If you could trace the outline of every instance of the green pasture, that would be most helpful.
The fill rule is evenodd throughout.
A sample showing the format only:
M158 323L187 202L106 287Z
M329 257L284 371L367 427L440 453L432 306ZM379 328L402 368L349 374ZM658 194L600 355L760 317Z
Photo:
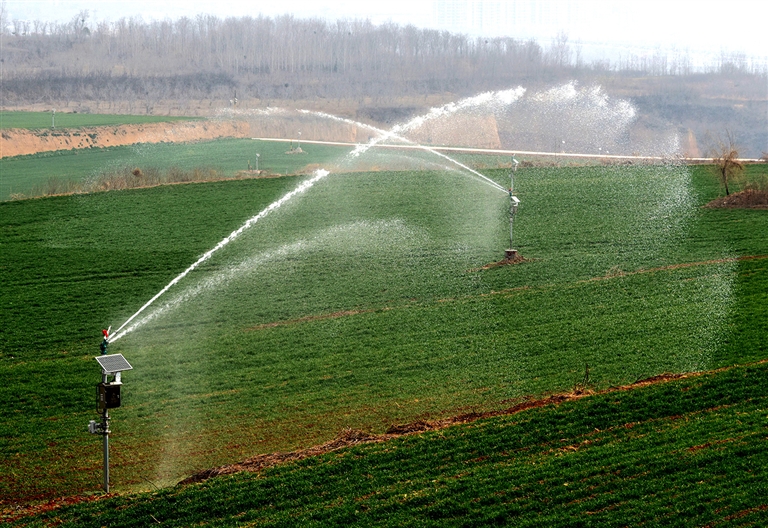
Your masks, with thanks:
M764 449L767 366L763 364L625 391L607 393L437 431L344 450L264 470L258 474L242 473L197 484L68 507L32 518L24 518L11 526L49 526L58 522L86 527L178 526L388 526L505 525L539 527L668 525L672 526L763 526L768 520L765 498L768 491L768 452Z
M234 177L238 172L247 170L249 165L255 169L259 153L258 166L260 170L277 174L293 174L305 170L307 165L326 162L337 158L350 150L346 147L311 145L302 147L304 154L288 154L290 142L255 141L248 139L226 139L193 143L181 143L141 144L115 147L65 150L6 158L0 158L0 200L7 200L15 194L34 196L42 195L51 182L60 184L69 181L87 181L96 179L101 175L127 168L152 169L167 170L175 167L187 171L198 169L219 171L224 177Z
M14 128L27 129L36 129L51 128L60 129L86 127L169 122L188 120L195 120L200 118L175 116L137 115L96 114L59 111L54 114L49 112L0 111L0 129L10 129Z
M333 173L264 218L188 276L136 319L137 328L110 345L110 352L124 354L135 368L124 375L124 406L113 413L112 464L114 489L125 492L170 484L195 471L262 453L304 447L332 439L345 427L379 433L396 423L502 408L526 396L571 390L589 364L591 386L602 389L667 372L701 371L766 358L768 249L765 211L702 209L719 189L704 168L646 167L521 168L515 184L522 202L515 224L515 244L528 262L513 266L484 266L500 260L509 242L506 194L463 172L445 170ZM100 439L84 432L89 419L95 418L93 390L100 375L95 361L102 327L118 326L207 250L306 178L301 176L177 186L0 203L0 308L5 317L0 332L0 490L5 504L97 490L100 482ZM506 170L483 172L506 185Z

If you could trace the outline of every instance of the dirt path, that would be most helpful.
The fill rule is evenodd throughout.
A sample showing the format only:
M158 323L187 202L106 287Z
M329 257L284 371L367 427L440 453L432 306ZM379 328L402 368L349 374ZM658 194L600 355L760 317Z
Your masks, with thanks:
M51 151L129 145L138 143L185 142L223 138L246 138L252 136L249 122L230 120L204 120L130 125L73 128L56 130L46 129L33 130L21 129L5 129L0 136L0 158Z

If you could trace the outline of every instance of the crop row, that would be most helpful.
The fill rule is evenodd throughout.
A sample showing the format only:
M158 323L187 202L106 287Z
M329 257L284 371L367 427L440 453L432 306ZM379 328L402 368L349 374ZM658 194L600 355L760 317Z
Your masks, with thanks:
M717 188L703 173L655 167L620 168L521 169L515 184L523 202L516 221L516 244L528 261L521 265L483 267L500 259L508 243L507 195L462 173L448 171L335 173L267 217L186 278L145 313L150 319L109 348L126 356L135 368L124 377L125 405L114 414L114 479L119 490L173 482L192 472L256 454L323 443L346 427L381 433L394 423L502 407L504 401L542 392L567 390L584 379L587 364L592 385L602 388L666 372L703 370L764 357L766 260L767 249L762 211L721 211L700 208ZM100 328L119 325L193 261L244 222L297 184L296 177L167 187L0 204L2 312L0 372L2 495L12 501L90 490L99 479L99 441L83 431L93 412L93 385L99 378L95 360ZM487 171L501 183L507 174Z
M456 523L567 526L648 524L700 525L732 522L760 525L768 519L765 497L768 462L763 446L766 397L762 389L768 380L768 368L764 363L642 388L609 392L572 401L381 443L350 448L249 474L215 478L204 483L140 495L114 498L62 509L34 518L24 519L19 525L33 526L47 522L73 522L83 526L143 526L158 522L168 526L257 524L275 526L327 524L360 526L443 525Z

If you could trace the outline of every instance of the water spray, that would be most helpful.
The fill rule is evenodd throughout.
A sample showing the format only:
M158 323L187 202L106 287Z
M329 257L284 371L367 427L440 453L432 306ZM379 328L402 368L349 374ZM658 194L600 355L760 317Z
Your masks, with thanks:
M373 126L321 112L300 110L301 113L314 115L371 129L380 135L364 145L359 145L347 156L354 158L381 142L391 138L413 145L437 156L441 157L478 177L485 183L505 193L509 192L505 188L486 176L452 158L429 147L417 144L400 135L405 132L422 125L426 121L451 114L457 111L493 101L500 105L508 105L520 98L526 90L520 87L516 89L486 93L438 108L433 108L428 114L414 118L402 125L398 125L388 132ZM107 344L117 340L137 326L128 326L132 321L174 285L223 247L236 238L246 229L296 195L304 192L330 173L322 169L315 172L314 177L306 181L255 216L246 221L241 227L232 233L175 278L118 328L111 337L106 335L101 347L105 354ZM510 198L519 202L512 194L510 189ZM299 130L299 144L301 135Z
M414 142L401 135L422 125L429 120L448 115L460 110L494 101L501 105L508 105L518 99L525 91L522 87L514 90L508 90L497 92L489 92L438 108L434 108L428 113L422 116L418 116L401 125L397 125L388 131L363 123L322 112L306 110L300 110L301 113L313 115L357 126L365 127L375 132L380 136L370 140L367 144L358 145L348 156L354 158L380 143L390 139L398 140L435 155L444 159L479 178L486 183L502 192L508 192L505 188L486 176L462 163L432 148Z
M372 147L390 138L402 141L445 159L480 178L484 182L501 191L509 194L510 202L510 246L505 252L505 259L511 261L518 258L518 252L514 247L513 236L514 216L520 203L519 199L514 193L514 177L519 161L513 157L513 166L510 175L510 188L506 189L491 179L450 157L429 147L416 144L399 134L422 125L427 120L447 115L463 108L495 99L506 105L510 104L523 95L525 89L519 88L515 91L509 90L502 92L490 92L473 98L469 98L457 104L453 104L432 110L424 116L419 116L402 125L397 125L389 131L385 131L376 127L325 113L306 110L301 110L302 113L312 114L358 126L363 126L377 132L380 136L372 139L366 144L357 146L348 156L352 158L357 157Z
M389 131L382 130L374 126L321 112L305 110L300 110L301 113L309 114L334 120L357 126L361 126L372 130L381 136L371 139L368 143L358 145L347 157L354 158L359 156L371 148L386 140L391 139L399 140L442 158L443 158L478 177L484 182L501 191L506 193L508 191L504 187L482 174L452 158L427 146L421 145L407 139L395 133L394 130L405 130L412 127L407 124L400 127L396 127ZM410 123L422 118L415 118Z
M304 192L330 173L323 169L319 169L315 172L313 177L303 182L293 190L284 195L283 197L269 205L259 213L249 219L241 226L221 241L213 248L200 257L199 259L180 274L162 289L116 330L114 334L106 339L108 343L112 342L117 340L135 328L134 326L126 328L134 319L157 300L162 295L189 273L211 257L212 255L238 237L246 230L273 211L279 208L285 203L295 196Z

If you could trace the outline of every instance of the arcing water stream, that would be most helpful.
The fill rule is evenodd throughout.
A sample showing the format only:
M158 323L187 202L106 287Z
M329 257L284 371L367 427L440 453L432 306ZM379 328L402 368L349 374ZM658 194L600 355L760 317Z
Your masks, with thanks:
M369 129L379 134L368 143L357 147L349 156L358 156L370 148L380 143L393 139L412 145L424 151L444 159L479 178L484 182L507 194L507 189L479 172L440 152L427 146L416 144L403 135L418 128L430 121L447 117L460 111L481 107L497 110L510 106L521 98L526 90L521 87L513 89L491 92L487 92L436 108L431 109L428 113L415 117L403 124L394 126L391 130L386 131L373 126L356 121L326 113L306 110L300 110L301 113L312 115Z
M359 145L350 153L349 157L356 157L363 153L372 147L389 139L394 139L406 142L424 151L442 158L478 177L484 182L501 191L507 193L506 189L494 181L464 164L436 150L427 146L415 144L409 140L391 131L387 132L367 124L321 112L303 110L300 112L312 115L367 128L381 134L366 144ZM415 118L412 123L423 118ZM405 125L402 127L407 129Z
M417 116L404 124L395 126L390 132L355 121L320 112L300 111L301 112L368 128L380 135L366 144L358 145L346 158L351 159L358 157L377 144L390 139L413 143L401 135L431 119L447 116L458 111L482 105L509 105L521 97L525 90L520 87L516 89L497 92L488 92L437 108L422 116ZM109 342L116 341L139 326L139 324L129 326L132 321L149 307L159 298L188 274L210 258L214 254L264 217L281 206L295 196L304 192L330 173L321 169L316 171L313 177L307 180L253 217L207 252L170 282L129 318L109 337ZM422 145L416 145L417 147L446 160L477 177L482 181L506 194L508 190L484 175L444 154Z
M316 171L312 178L303 182L295 189L286 194L281 198L268 206L256 215L248 219L244 224L221 241L213 248L200 257L199 259L180 274L162 289L115 331L109 339L110 342L114 342L135 328L131 327L126 328L133 320L160 297L189 273L211 257L212 255L238 237L246 230L273 211L279 208L285 203L295 196L304 192L329 174L329 172L321 169Z
M627 101L610 102L598 88L579 90L571 83L561 87L537 93L521 101L526 91L523 87L502 91L488 92L439 107L396 126L387 131L364 123L322 112L306 110L293 111L326 120L339 122L373 131L377 135L366 143L357 145L340 163L345 164L361 156L371 148L388 141L404 143L447 161L460 168L464 174L471 175L483 183L506 194L508 190L479 172L452 158L428 146L421 145L407 138L408 134L417 130L430 121L450 126L450 122L439 121L462 111L474 112L479 109L501 115L514 105L538 116L534 121L541 121L551 128L573 127L576 122L582 136L588 136L590 127L601 129L593 132L606 142L621 135L634 117L634 110ZM313 176L248 220L171 281L119 327L109 340L113 342L142 325L151 318L136 319L166 292L213 255L263 218L296 196L305 192L328 175L328 171L318 170ZM281 114L288 110L270 109L258 113Z
M416 300L468 298L516 286L592 277L662 265L675 259L666 256L687 237L698 207L686 166L608 167L553 171L534 169L519 179L531 205L520 231L536 262L497 273L467 272L495 251L501 224L502 186L456 161L412 140L423 123L450 129L455 112L526 108L556 124L558 111L577 121L583 106L588 118L580 130L611 125L610 137L620 137L630 115L622 106L567 89L532 95L525 103L519 100L524 89L488 93L438 108L387 130L321 112L285 110L285 115L340 122L372 131L338 165L364 169L338 178L320 170L244 223L153 296L112 335L111 342L141 328L119 344L136 359L135 384L147 392L142 409L161 425L163 451L156 456L156 479L175 479L190 459L201 465L199 452L241 443L258 452L263 438L286 430L271 430L273 410L295 420L294 409L329 410L325 402L297 397L282 384L305 383L303 393L313 392L326 366L376 371L376 377L409 380L392 365L401 344L385 330L371 338L375 325L368 319L310 330L289 346L271 336L273 325L336 317ZM641 299L649 331L636 337L639 351L627 350L624 368L640 376L663 372L706 369L721 338L732 300L732 271L723 264L710 277L667 283L684 307L660 305L657 298ZM513 307L516 302L478 304L466 327L467 341L432 339L431 333L451 333L455 327L424 317L430 328L420 328L420 317L408 320L416 340L424 338L424 364L441 366L418 373L428 381L445 367L455 379L483 374L495 397L517 397L542 368L550 374L594 347L577 334L560 350L556 366L539 367L530 349L545 351L548 341L564 333L558 315L546 321L541 340L498 331L498 339L475 339L482 326L472 324L494 314L499 306ZM389 145L410 148L402 159L383 153L383 168L391 168L393 160L423 169L427 160L440 159L440 169L417 178L409 171L366 172L379 161L370 150L389 140ZM229 433L196 402L220 397L229 412L235 405L249 405L249 424ZM656 343L652 329L679 323L695 330L681 333L680 343L662 361L641 349L668 345ZM371 389L349 375L332 398L347 404ZM607 320L624 320L610 300L597 308ZM538 308L526 294L518 300L538 318ZM212 424L217 434L205 437L200 424ZM583 292L588 286L569 282L568 291ZM409 358L408 370L418 370L419 358ZM504 313L500 315L525 325L519 315ZM605 364L616 362L604 345ZM589 329L592 314L576 327ZM595 319L611 335L612 326ZM421 215L426 208L432 215L426 222ZM561 136L574 143L578 134ZM515 365L500 374L499 365ZM400 393L381 396L396 401ZM350 405L350 412L369 412ZM588 252L578 246L593 243ZM566 108L572 99L578 108Z

